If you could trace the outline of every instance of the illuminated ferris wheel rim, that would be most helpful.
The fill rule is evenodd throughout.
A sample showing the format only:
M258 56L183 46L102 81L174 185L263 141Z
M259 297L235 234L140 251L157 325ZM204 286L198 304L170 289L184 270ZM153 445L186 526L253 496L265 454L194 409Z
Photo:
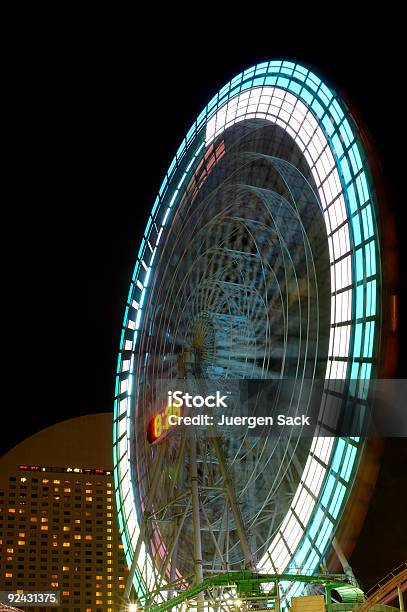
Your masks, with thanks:
M273 61L260 64L243 72L222 88L200 114L182 142L161 186L146 227L130 289L122 331L115 399L114 434L114 472L119 525L127 560L131 564L139 528L135 483L131 482L130 453L134 360L152 269L157 260L160 242L187 182L200 162L214 154L214 145L225 129L245 119L263 119L282 127L299 146L308 164L317 188L328 236L332 292L331 330L326 378L357 378L367 381L371 375L378 323L376 303L379 289L378 242L372 190L364 153L357 135L357 127L341 99L311 71L301 65L285 61ZM263 571L288 569L304 565L310 572L314 571L339 520L349 492L361 449L359 439L315 438L300 484L280 529L260 563ZM148 590L150 579L148 570L136 573L135 582L139 591ZM362 400L367 390L367 384L359 384L358 393ZM144 567L149 568L148 553L143 546Z

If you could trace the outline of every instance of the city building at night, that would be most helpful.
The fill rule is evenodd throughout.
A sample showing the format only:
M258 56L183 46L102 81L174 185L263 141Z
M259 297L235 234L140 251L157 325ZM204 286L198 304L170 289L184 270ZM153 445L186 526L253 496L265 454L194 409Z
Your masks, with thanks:
M110 440L111 414L102 413L72 419L42 430L18 445L0 460L0 591L57 591L60 597L60 610L82 612L113 611L119 608L127 573L122 547L119 542L114 509ZM39 607L30 609L43 610Z

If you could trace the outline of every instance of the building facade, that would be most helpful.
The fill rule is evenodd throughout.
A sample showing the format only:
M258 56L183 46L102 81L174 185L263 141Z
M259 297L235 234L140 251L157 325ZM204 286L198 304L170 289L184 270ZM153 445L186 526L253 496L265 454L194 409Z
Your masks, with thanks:
M115 611L121 609L127 570L115 518L111 455L109 451L111 419L110 414L97 414L70 420L46 429L33 436L5 455L0 463L0 591L54 591L59 593L59 610L80 612ZM43 611L47 608L29 608Z

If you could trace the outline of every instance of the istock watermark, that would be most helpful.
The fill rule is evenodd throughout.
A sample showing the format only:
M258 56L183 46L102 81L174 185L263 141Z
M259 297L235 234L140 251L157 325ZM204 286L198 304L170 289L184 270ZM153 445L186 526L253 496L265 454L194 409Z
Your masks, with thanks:
M229 406L226 402L228 396L230 392L226 395L221 395L221 391L216 391L215 395L209 395L205 396L201 395L193 395L187 392L185 393L179 390L175 391L170 390L168 393L168 407L174 407L179 408L183 406L190 408L192 407L196 408L200 408L204 406L211 408L226 408Z
M195 427L200 435L213 436L232 435L313 437L317 436L362 437L407 437L407 414L405 408L405 398L407 394L407 383L406 379L392 380L370 380L368 388L365 380L295 379L249 380L175 379L158 379L145 396L147 419L147 438L150 443L158 443L170 434L195 435Z

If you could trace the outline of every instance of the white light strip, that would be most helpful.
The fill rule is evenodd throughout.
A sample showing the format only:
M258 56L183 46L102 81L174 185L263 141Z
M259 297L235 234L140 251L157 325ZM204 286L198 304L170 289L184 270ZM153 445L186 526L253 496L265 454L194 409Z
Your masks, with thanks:
M329 251L331 266L331 289L332 293L331 326L340 321L349 321L351 312L350 292L334 295L337 290L350 285L352 281L350 261L350 255L338 262L337 260L350 252L349 225L345 221L347 217L340 179L334 158L324 133L312 113L301 100L281 89L272 87L250 89L232 99L220 109L216 113L208 122L206 132L207 146L229 126L249 118L264 118L283 127L293 138L307 159L324 209L324 218L327 234L333 234L329 241ZM305 484L317 499L327 470L314 458L309 456L301 480L289 511L280 529L291 551L295 550L304 532L292 514L298 499L307 499L307 509L300 508L303 517L310 516L316 502L304 488ZM279 531L260 561L260 565L264 571L273 571L272 563L278 568L284 568L290 557ZM328 357L348 357L350 344L350 324L340 327L331 327ZM329 462L333 446L329 438L314 438L312 445L313 452L322 459L326 466ZM337 378L344 375L344 367L328 359L326 374L326 378ZM287 527L294 524L288 521L295 521L295 526L291 530Z
M232 98L218 110L206 125L206 139L195 152L177 186L179 190L200 151L227 127L250 117L266 119L282 127L297 143L309 165L316 184L324 215L328 238L331 267L331 330L326 378L345 378L348 367L352 296L351 286L352 280L349 231L344 196L336 164L328 142L314 115L298 97L281 88L274 87L253 87ZM334 442L333 438L313 438L311 452L319 461L310 456L288 513L279 534L275 537L263 559L271 552L272 563L267 559L263 569L285 568L309 521L321 488L321 477L330 463ZM131 562L131 549L135 547L139 531L136 510L135 490L132 486L130 474L130 446L122 458L117 457L120 447L119 440L123 426L117 419L130 407L130 400L116 400L117 412L115 419L116 458L115 477L126 478L126 484L118 484L122 502L128 498L128 489L132 494L132 508L123 527L125 534L124 546L127 560ZM341 140L346 147L353 137L349 122L334 99L329 110L338 126ZM154 577L152 562L143 545L138 566L144 582L144 588L153 583ZM181 158L203 125L205 114L217 104L214 98L185 137ZM167 191L175 171L175 159L160 189L147 230L150 226L158 205ZM175 191L165 213L150 262L151 267L160 237L178 193ZM352 150L354 157L350 160L353 170L363 168L358 148L354 143ZM369 192L366 184L366 197L362 202L359 183L366 180L364 174L357 178L359 203L363 204L369 197ZM317 560L317 553L313 552L306 560L311 572ZM142 283L137 279L136 284L142 292L141 305L150 270ZM340 162L342 174L350 173L346 160ZM267 77L268 82L274 83L290 82L282 75L282 81L277 81L277 77ZM135 323L128 318L127 328L134 330ZM310 82L313 74L309 73L306 84L316 91ZM133 376L129 376L128 395L131 391ZM269 66L282 66L281 62L271 62ZM303 80L302 70L293 72ZM335 143L335 153L341 149L340 143ZM124 520L119 505L119 523ZM325 117L323 121L325 128L331 133ZM137 310L141 307L133 300L132 306ZM135 348L138 332L133 330ZM325 87L325 95L329 103L329 90ZM124 360L121 371L128 371ZM313 98L312 93L309 100L305 98L310 105ZM127 339L121 348L126 350ZM369 207L370 225L373 225ZM303 487L306 481L310 491ZM142 261L142 268L146 269L146 263ZM134 355L130 367L132 373ZM375 271L375 260L371 267ZM305 76L309 71L302 69ZM334 113L332 104L337 106ZM150 242L147 247L152 251ZM323 117L317 109L318 116Z

